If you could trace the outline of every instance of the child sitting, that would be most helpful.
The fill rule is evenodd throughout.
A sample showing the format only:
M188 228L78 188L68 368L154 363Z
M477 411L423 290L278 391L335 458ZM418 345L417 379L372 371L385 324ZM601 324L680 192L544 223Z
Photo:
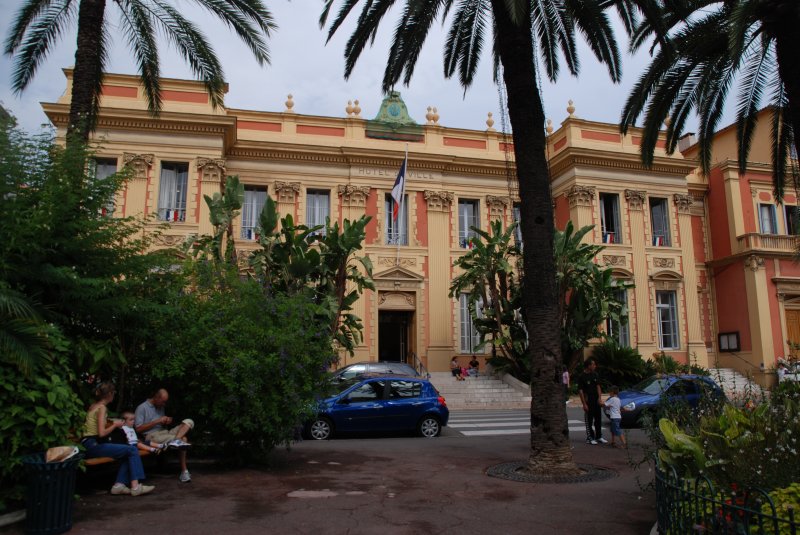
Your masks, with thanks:
M134 429L134 424L135 416L133 412L127 411L122 413L123 425L121 428L114 430L111 434L110 441L114 443L128 444L137 446L137 449L157 454L167 448L168 444L165 443L161 444L154 442L150 442L146 444L139 441L138 436Z

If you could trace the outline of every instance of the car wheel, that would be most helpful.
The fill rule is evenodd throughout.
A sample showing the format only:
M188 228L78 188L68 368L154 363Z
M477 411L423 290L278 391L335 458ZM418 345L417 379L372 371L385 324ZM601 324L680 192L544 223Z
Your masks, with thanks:
M309 427L309 435L312 440L326 440L332 437L333 433L333 424L328 418L320 417L312 421Z
M433 438L439 436L441 432L441 425L437 417L428 415L423 417L418 424L418 431L419 435L428 438Z

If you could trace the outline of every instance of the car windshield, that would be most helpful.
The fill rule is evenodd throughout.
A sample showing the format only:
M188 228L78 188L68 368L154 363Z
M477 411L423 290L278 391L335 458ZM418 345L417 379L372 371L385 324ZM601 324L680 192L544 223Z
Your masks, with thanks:
M633 390L646 393L652 395L660 395L670 386L670 379L664 378L650 377L631 388Z

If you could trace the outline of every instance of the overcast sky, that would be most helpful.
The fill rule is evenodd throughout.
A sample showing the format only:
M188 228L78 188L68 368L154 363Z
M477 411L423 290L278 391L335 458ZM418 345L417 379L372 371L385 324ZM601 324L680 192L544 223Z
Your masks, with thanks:
M267 2L279 27L269 40L272 63L261 69L238 39L212 17L206 16L189 0L171 0L175 5L203 28L221 59L230 88L225 100L227 107L266 111L283 111L287 94L293 94L296 113L329 116L344 116L348 100L359 99L363 117L370 119L376 115L382 96L380 88L387 48L397 17L387 16L375 46L365 51L349 81L344 81L344 45L352 27L343 27L328 45L317 23L322 0L304 0ZM437 106L442 126L485 130L488 111L494 114L496 130L502 128L498 91L492 80L490 54L484 53L475 83L465 94L456 79L446 80L443 75L442 47L447 29L437 24L425 44L411 85L398 87L413 119L424 125L427 106ZM570 76L564 67L556 84L542 82L546 115L557 126L565 119L568 100L573 99L577 116L585 119L616 123L628 92L648 61L646 53L632 57L625 52L622 84L611 84L607 73L581 43L581 72L578 79ZM74 63L76 24L65 33L39 68L34 80L22 95L15 95L10 88L12 62L8 56L0 56L0 102L16 116L24 128L32 130L47 121L39 102L54 102L66 88L62 69ZM165 45L160 48L162 76L175 78L191 78L191 71L174 51ZM123 39L116 38L111 52L108 72L136 74L135 65ZM0 5L0 34L5 41L10 23L24 0L1 0ZM107 19L116 27L118 15L114 2L107 2ZM624 35L620 34L621 48L625 51ZM728 116L722 125L731 122Z

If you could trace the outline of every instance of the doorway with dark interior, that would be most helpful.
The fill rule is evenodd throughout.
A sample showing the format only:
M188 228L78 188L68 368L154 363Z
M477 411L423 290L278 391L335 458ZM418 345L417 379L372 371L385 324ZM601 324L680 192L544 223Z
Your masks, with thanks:
M411 350L409 336L411 329L413 318L413 312L409 311L379 311L379 324L378 335L379 341L378 361L384 361L407 362L407 356Z

